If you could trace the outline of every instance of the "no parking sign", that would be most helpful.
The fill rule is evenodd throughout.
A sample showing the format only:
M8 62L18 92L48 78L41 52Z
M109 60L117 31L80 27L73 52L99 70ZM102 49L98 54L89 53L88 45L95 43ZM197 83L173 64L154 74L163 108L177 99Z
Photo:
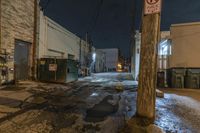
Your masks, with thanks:
M144 14L146 15L150 14L159 13L161 12L161 2L162 4L161 0L143 0L145 1Z

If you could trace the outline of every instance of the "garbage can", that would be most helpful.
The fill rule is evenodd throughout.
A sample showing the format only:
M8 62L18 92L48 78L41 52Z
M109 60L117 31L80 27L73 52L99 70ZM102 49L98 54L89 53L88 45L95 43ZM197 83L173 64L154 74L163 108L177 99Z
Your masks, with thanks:
M157 72L157 87L160 88L164 88L165 86L165 72Z
M172 68L171 71L171 87L174 88L184 88L185 86L184 85L185 79L186 69L184 68Z
M68 59L64 59L48 58L41 58L38 62L38 79L41 81L49 82L66 83L70 82L75 81L78 79L78 65L77 61Z
M200 88L200 69L187 69L185 81L185 87L188 88L194 88L192 89Z

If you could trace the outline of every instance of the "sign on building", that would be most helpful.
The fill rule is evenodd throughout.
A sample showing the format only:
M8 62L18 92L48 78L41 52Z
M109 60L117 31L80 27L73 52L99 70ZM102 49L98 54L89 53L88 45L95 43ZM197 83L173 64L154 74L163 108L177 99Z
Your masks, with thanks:
M49 71L57 71L57 64L49 64Z
M146 15L150 14L159 13L161 12L161 2L162 4L161 0L143 0L145 1L144 14Z

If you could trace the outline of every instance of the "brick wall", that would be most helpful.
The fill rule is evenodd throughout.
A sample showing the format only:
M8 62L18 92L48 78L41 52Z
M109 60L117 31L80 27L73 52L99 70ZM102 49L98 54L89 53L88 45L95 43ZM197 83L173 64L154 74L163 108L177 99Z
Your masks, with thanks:
M14 68L14 53L15 39L18 39L26 42L33 43L34 20L34 0L1 0L1 41L0 47L6 49L10 56L11 57L8 62L8 67L10 68ZM30 59L29 63L30 69L29 74L31 77L32 55L33 49L31 44L30 55L29 54ZM11 71L9 71L9 80L15 79L14 78L14 73Z

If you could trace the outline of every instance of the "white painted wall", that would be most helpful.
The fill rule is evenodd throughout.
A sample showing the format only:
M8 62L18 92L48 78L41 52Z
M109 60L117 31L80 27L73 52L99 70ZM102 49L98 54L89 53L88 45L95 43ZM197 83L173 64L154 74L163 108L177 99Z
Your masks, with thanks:
M40 11L40 15L39 30L39 39L38 54L38 58L41 58L45 56L43 55L47 55L47 18L44 16L42 11Z
M135 48L136 46L135 51L135 74L134 72L135 79L138 79L139 74L140 60L140 53L141 39L141 34L138 32L137 31L135 38L136 36L136 39L135 46L136 44Z
M132 50L134 50L134 52L132 52L133 56L132 54L131 65L132 69L132 73L135 79L137 79L139 75L140 59L140 54L141 38L141 33L138 31L137 30L135 36L135 40L134 44L135 43L133 47L132 46ZM162 31L161 34L161 40L169 39L170 37L170 31ZM159 66L159 61L158 64Z
M138 79L137 78L139 74L140 57L140 53L141 37L141 33L138 32L140 31L136 31L134 38L134 44L133 42L131 49L132 47L132 51L131 54L132 52L131 61L131 72L134 78L134 79Z
M74 60L79 60L80 46L80 38L75 35L49 18L43 15L42 11L40 14L40 27L39 46L39 58L46 57L53 57L55 56L63 58L68 58L68 54L74 55L75 56Z

